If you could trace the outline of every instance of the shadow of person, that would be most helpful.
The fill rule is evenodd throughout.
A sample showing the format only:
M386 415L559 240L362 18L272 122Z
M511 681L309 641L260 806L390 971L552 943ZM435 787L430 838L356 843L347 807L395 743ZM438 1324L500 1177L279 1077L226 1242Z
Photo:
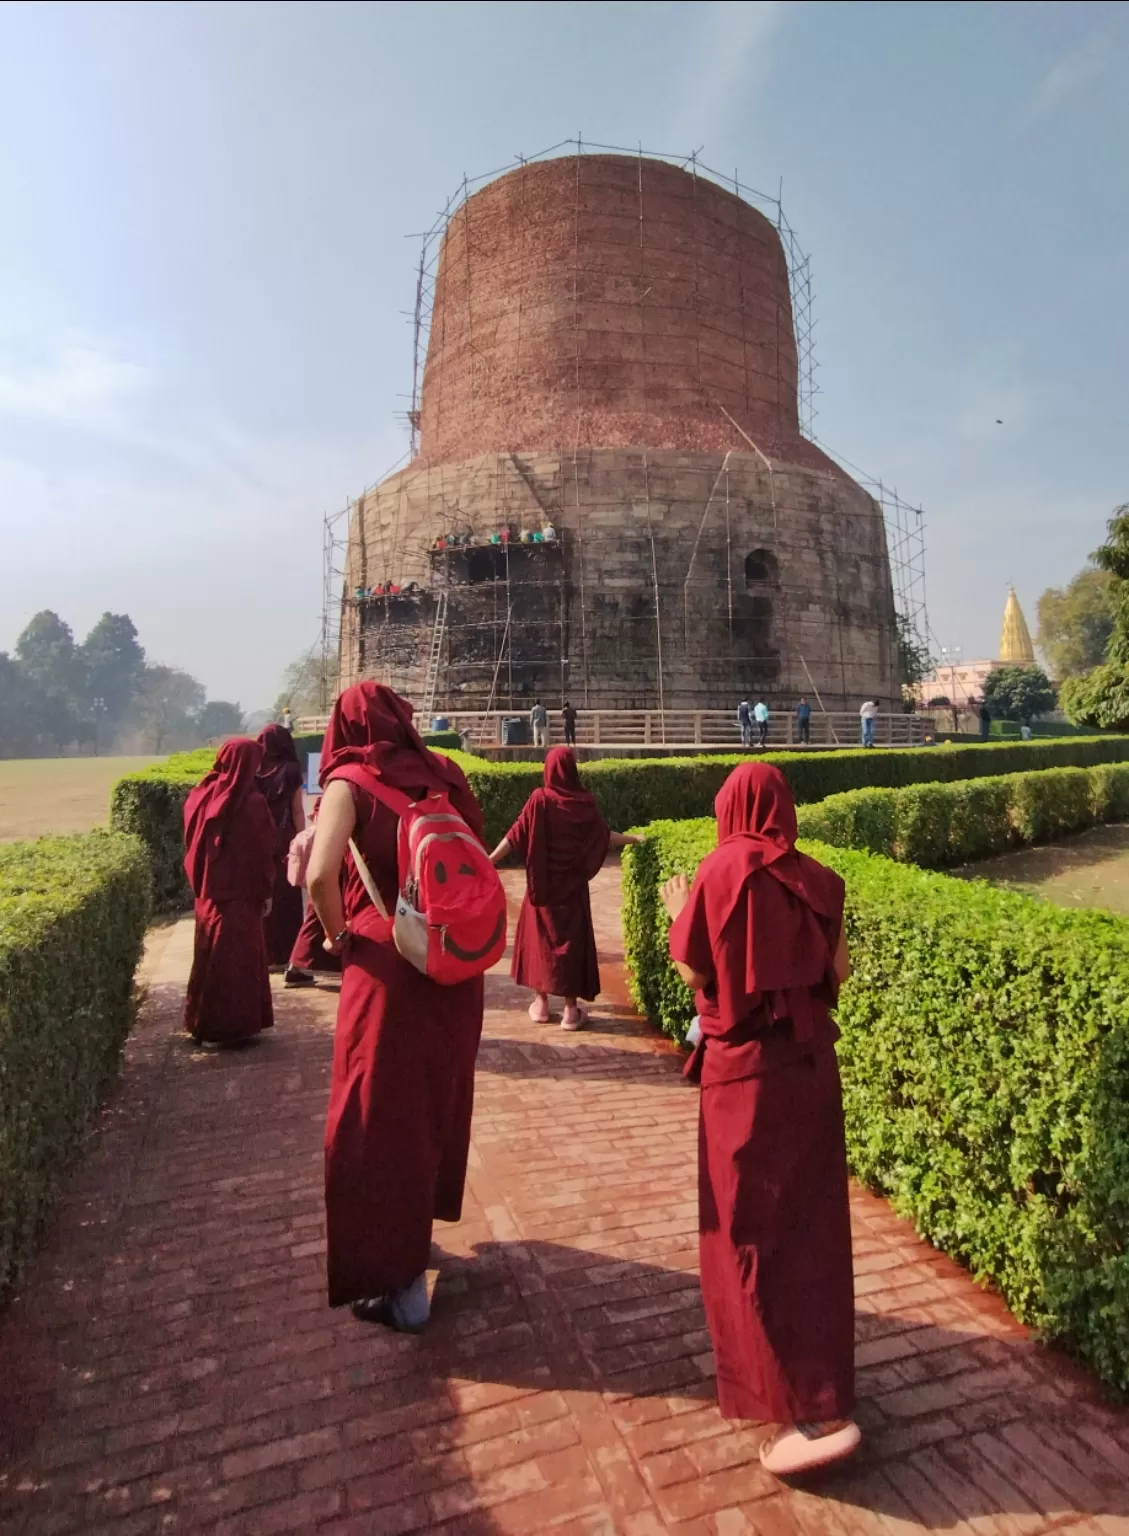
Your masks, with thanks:
M682 1467L685 1476L702 1476L704 1467L727 1467L752 1500L781 1488L760 1466L758 1452L766 1426L725 1422L717 1412L713 1360L692 1248L673 1251L665 1265L545 1241L476 1243L464 1252L436 1252L440 1269L431 1324L421 1342L432 1370L445 1372L450 1386L465 1382L502 1384L534 1392L591 1394L599 1399L657 1489L680 1474L674 1454L689 1445L698 1448ZM856 1349L859 1365L857 1416L864 1429L863 1449L852 1461L805 1480L803 1486L845 1506L902 1519L913 1516L904 1493L907 1478L923 1486L912 1503L932 1500L936 1526L972 1519L1061 1517L1063 1511L1129 1517L1129 1482L1094 1449L1112 1416L1120 1421L1121 1446L1129 1436L1129 1417L1104 1404L1093 1380L1053 1351L968 1327L937 1326L922 1314L880 1315L856 1311Z
M674 1045L656 1050L653 1038L640 1049L623 1049L606 1043L606 1038L592 1038L597 1032L597 1025L578 1033L556 1032L556 1038L544 1043L497 1036L483 1038L476 1066L477 1074L530 1079L621 1078L630 1080L632 1086L644 1082L660 1087L679 1088L683 1081L671 1067L685 1058Z

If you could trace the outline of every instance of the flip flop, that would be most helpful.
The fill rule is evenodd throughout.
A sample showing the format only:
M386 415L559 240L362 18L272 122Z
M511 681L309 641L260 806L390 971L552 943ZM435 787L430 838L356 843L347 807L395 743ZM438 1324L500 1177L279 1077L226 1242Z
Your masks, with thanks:
M532 1022L537 1023L546 1023L550 1022L550 1014L547 1006L540 1003L535 999L528 1009L528 1015Z
M584 1029L588 1022L588 1013L583 1009L579 1007L573 1009L565 1009L560 1026L563 1031L574 1032Z
M789 1477L816 1470L847 1458L858 1449L862 1438L858 1425L852 1421L828 1434L818 1434L819 1425L801 1424L785 1427L761 1446L760 1459L766 1470L778 1477Z

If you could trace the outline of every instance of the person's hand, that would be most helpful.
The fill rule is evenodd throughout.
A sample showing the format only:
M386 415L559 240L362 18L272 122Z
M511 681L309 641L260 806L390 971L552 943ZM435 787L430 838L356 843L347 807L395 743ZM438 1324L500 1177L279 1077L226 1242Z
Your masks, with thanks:
M672 922L676 919L688 904L690 893L690 879L682 873L674 875L664 883L660 890L660 898Z
M345 941L345 937L342 937L340 942L326 935L322 946L325 952L331 955L340 957L344 954Z
M645 834L635 834L630 836L630 840L634 845L639 846L643 845L646 840Z

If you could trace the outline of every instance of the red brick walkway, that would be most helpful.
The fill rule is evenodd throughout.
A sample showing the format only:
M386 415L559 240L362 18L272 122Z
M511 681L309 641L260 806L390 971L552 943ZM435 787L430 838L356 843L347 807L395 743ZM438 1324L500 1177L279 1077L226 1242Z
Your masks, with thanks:
M622 986L616 871L600 876L595 901L609 994L586 1035L533 1026L505 975L490 977L466 1220L440 1231L434 1323L420 1340L364 1327L324 1306L320 1147L335 997L280 992L275 1034L242 1054L196 1055L176 1028L191 939L186 924L159 934L149 963L150 997L129 1050L125 1079L51 1242L0 1330L0 1528L6 1533L351 1533L444 1532L759 1533L943 1530L1129 1532L1129 1414L1104 1406L1086 1377L1033 1345L1000 1307L872 1197L854 1196L861 1415L868 1437L864 1457L812 1491L783 1490L759 1469L756 1428L730 1428L714 1409L710 1351L695 1280L695 1093L679 1081L677 1054L632 1017Z

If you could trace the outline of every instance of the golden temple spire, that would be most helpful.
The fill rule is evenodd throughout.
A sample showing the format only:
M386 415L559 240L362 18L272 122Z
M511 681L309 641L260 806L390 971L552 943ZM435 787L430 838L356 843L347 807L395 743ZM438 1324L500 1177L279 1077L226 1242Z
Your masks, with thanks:
M1004 613L998 660L1006 665L1034 665L1035 659L1031 637L1013 586L1009 585L1009 591Z

